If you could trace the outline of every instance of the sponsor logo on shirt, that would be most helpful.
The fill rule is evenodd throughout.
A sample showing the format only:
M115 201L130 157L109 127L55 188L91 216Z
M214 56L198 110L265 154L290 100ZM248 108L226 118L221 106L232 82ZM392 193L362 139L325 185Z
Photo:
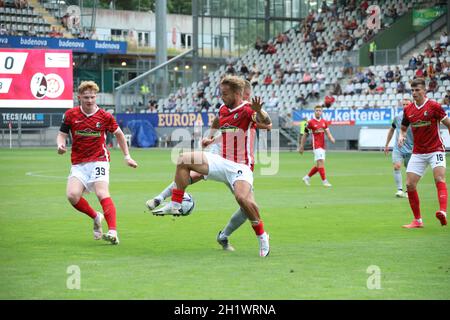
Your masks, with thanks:
M91 129L87 129L85 130L76 130L75 133L76 135L88 137L99 137L101 136L101 132L95 131L89 130Z
M420 127L430 126L431 125L431 121L418 121L416 122L411 124L411 126L415 128Z

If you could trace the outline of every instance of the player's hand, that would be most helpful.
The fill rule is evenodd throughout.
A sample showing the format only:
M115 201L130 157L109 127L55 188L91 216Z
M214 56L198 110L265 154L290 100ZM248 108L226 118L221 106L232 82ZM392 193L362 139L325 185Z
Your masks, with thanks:
M304 150L304 147L299 147L298 150L299 153L302 154L303 154Z
M335 144L335 139L333 138L331 139L330 139L333 144Z
M251 107L252 109L253 110L258 113L262 110L262 107L264 103L262 102L261 97L255 96L256 97L252 98L252 103Z
M62 155L63 154L67 151L67 149L65 145L66 144L61 144L60 146L59 144L57 150L58 154Z
M401 136L398 138L398 146L401 147L402 147L405 141L405 137Z
M384 154L387 156L389 153L389 147L387 146L385 146L384 150Z
M264 129L270 131L272 128L272 123L268 124L261 123L257 123L257 125L256 125L258 129Z
M124 161L128 164L127 165L133 168L137 168L138 166L137 162L134 160L130 158L131 159L127 159Z
M214 142L214 139L208 138L203 138L201 143L202 147L202 148L206 148L207 147Z

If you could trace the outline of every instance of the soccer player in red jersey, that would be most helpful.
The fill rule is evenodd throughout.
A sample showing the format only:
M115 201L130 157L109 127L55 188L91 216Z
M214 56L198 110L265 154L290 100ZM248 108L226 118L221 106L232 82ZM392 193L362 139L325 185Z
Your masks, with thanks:
M97 106L96 97L99 89L96 83L91 81L83 81L78 88L78 98L81 105L68 110L65 114L56 140L58 154L63 154L67 151L66 140L70 132L73 141L72 146L71 159L72 165L67 185L67 197L70 203L79 211L84 213L94 220L94 239L98 240L102 238L113 244L118 244L119 240L116 229L116 209L109 192L109 170L110 154L106 147L106 135L107 131L114 134L125 157L126 164L131 167L136 168L137 164L130 156L125 137L112 115ZM95 193L103 209L104 215L94 210L82 196L83 192L91 192ZM105 235L102 231L102 218L106 220L109 230Z
M259 256L264 257L270 253L269 240L269 235L265 232L263 222L260 217L259 210L254 198L253 189L254 143L256 122L266 122L268 114L262 110L262 104L259 98L253 98L251 104L242 100L245 83L243 79L233 76L227 76L220 83L221 94L224 105L222 105L214 122L222 133L222 149L220 155L202 151L190 152L180 155L176 169L175 180L176 187L172 191L172 202L160 209L152 212L159 214L180 215L181 203L186 188L189 184L190 171L195 171L203 175L208 179L224 182L232 191L236 200L250 221L257 237L259 244ZM202 144L205 148L214 142L213 134L208 138L203 139Z
M331 187L331 185L326 178L324 163L325 161L325 132L327 135L329 140L333 143L335 143L335 140L330 131L326 120L322 118L323 109L321 105L317 105L314 109L314 118L308 121L305 130L305 134L301 138L299 149L299 153L303 155L306 139L310 132L312 133L314 158L316 162L316 166L314 166L307 175L302 178L305 184L309 186L311 177L318 172L321 176L322 182L325 187Z
M440 222L442 226L447 225L446 213L447 209L447 189L445 179L446 167L445 146L441 137L439 127L441 122L450 132L450 121L445 111L439 103L426 97L426 91L425 82L421 77L412 81L411 86L412 94L414 102L405 107L398 143L400 147L404 144L408 126L411 126L413 137L413 150L412 155L407 167L407 171L406 183L409 202L415 219L409 224L402 226L405 228L423 228L423 222L421 216L419 199L416 187L421 177L423 176L428 165L432 168L438 196L439 209L436 213L436 217Z

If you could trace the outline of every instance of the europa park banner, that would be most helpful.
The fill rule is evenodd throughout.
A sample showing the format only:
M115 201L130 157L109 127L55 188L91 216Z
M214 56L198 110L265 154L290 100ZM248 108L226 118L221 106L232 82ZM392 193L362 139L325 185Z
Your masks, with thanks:
M20 109L29 108L33 109L48 108L60 108L64 109L73 107L73 77L72 52L65 50L44 50L22 49L0 49L0 108L9 108Z

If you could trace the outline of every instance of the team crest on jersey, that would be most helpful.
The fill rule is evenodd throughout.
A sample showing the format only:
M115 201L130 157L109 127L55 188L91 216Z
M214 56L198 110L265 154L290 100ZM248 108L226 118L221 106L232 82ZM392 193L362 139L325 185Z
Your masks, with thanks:
M428 114L428 112L426 110L424 113L425 118Z
M99 122L96 123L96 128L100 128L101 127L101 123Z
M234 116L234 119L237 119L239 115L237 112Z

